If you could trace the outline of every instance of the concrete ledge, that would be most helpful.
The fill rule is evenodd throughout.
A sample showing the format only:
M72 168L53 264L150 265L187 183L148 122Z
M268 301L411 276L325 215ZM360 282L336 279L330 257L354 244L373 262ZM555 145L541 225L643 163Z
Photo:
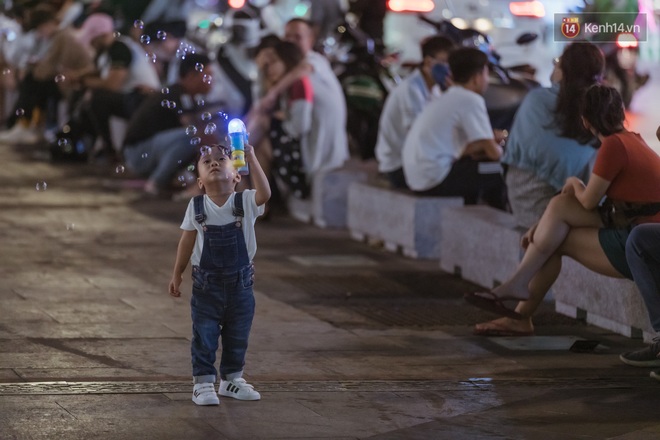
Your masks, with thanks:
M619 279L603 276L588 269L570 258L563 258L561 273L553 287L557 312L570 316L577 313L585 317L587 322L602 328L633 338L643 338L650 341L654 335L643 300L633 281L625 279Z
M443 238L440 227L442 216L448 208L462 206L464 199L457 197L421 197L414 194L362 183L355 183L350 186L348 193L348 213L347 222L352 238L359 240L367 240L382 241L386 249L394 252L401 250L404 255L413 258L438 259Z
M365 182L368 178L369 174L365 169L347 168L333 170L319 173L314 178L310 198L303 200L290 196L288 200L288 207L289 213L293 218L306 223L313 223L322 228L345 228L347 224L347 202L349 185L355 182Z
M440 266L444 271L456 274L467 280L484 287L491 288L498 285L515 271L521 256L520 239L524 231L516 226L516 222L511 214L484 205L475 205L448 209L444 211L441 224L443 241L440 257Z

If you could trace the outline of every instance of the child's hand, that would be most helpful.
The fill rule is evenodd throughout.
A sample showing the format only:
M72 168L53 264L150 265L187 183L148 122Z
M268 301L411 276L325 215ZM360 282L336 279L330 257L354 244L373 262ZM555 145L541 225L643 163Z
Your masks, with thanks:
M250 144L246 143L244 145L244 151L245 155L251 159L254 158L256 158L255 153L254 147Z
M170 281L169 288L169 294L173 297L180 297L181 295L179 288L181 284L182 280L182 276L180 275L178 276L173 276L172 280Z

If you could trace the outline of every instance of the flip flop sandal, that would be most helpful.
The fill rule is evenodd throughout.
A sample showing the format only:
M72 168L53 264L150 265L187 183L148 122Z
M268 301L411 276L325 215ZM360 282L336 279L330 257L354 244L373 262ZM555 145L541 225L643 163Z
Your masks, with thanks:
M481 336L502 337L516 337L531 336L535 333L532 331L519 331L511 329L503 325L490 322L492 323L486 323L484 327L480 328L475 327L473 334Z
M466 293L463 298L470 304L481 309L489 311L499 315L519 320L524 319L524 317L517 312L504 306L503 301L506 300L520 300L516 298L503 298L497 297L493 292L480 292L476 293Z

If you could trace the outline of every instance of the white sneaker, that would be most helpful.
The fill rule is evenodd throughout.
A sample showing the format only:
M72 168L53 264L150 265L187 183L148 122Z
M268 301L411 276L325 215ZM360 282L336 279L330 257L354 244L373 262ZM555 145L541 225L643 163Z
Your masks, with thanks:
M195 404L200 405L219 405L219 398L215 392L214 383L199 383L194 385L192 400Z
M8 142L16 138L24 133L28 130L28 127L23 125L23 124L18 122L11 128L7 130L0 131L0 142Z
M245 400L249 401L260 400L260 394L255 390L253 386L249 384L242 378L237 378L229 381L221 380L219 387L218 394L225 397L229 397L241 400Z
M0 142L11 144L16 144L27 145L34 144L42 140L42 134L36 128L30 127L25 127L17 123L12 129L0 134Z

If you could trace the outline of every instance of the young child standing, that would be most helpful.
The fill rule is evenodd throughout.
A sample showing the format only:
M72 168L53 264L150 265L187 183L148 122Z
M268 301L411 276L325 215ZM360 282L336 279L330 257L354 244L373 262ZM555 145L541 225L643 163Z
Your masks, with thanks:
M183 231L178 247L169 293L174 297L179 297L183 271L191 260L193 282L191 304L193 331L191 349L194 386L192 400L198 405L219 405L219 399L214 387L218 370L214 366L220 338L222 343L219 395L242 400L260 400L260 394L242 378L250 331L255 309L255 302L253 294L254 270L252 260L256 252L254 224L257 217L264 213L264 206L271 194L267 179L250 145L245 145L245 156L249 166L254 189L235 193L236 184L242 179L229 156L229 150L219 145L201 148L196 167L198 176L197 182L204 195L194 197L189 204L181 227Z

